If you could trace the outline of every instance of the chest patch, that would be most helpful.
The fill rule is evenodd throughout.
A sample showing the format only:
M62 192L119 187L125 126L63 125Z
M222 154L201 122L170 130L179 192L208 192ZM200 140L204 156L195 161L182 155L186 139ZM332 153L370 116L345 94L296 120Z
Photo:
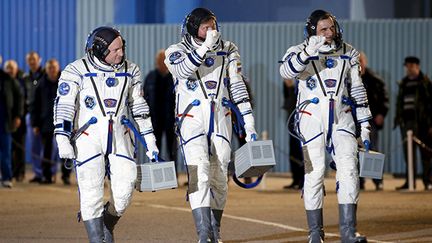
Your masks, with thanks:
M209 67L213 66L215 62L214 58L210 57L209 57L207 58L206 58L204 62L207 67Z
M109 87L117 86L115 85L118 83L116 79L114 78L109 78L106 80L106 85Z
M111 99L111 98L109 99L105 99L104 102L105 107L110 108L112 108L116 106L117 102L117 100L115 99Z
M329 58L330 59L326 59L325 62L325 67L329 68L330 69L336 67L337 61L333 59Z
M326 87L331 88L335 87L337 82L337 80L333 79L326 79L325 81L324 79L324 84L325 82Z
M205 85L207 88L208 89L215 89L217 85L217 82L215 81L207 81L206 80Z
M187 89L194 91L195 91L198 86L197 80L195 80L189 79L186 83Z
M313 77L309 77L306 81L306 86L311 90L315 89L316 87L316 81Z
M89 109L93 109L95 106L96 105L95 98L91 96L86 96L84 100L85 106Z

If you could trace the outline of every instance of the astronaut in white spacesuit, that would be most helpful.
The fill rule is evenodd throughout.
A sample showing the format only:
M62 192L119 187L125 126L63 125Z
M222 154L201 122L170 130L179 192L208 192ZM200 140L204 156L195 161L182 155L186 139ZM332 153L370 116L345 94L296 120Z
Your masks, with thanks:
M176 115L178 119L178 133L187 166L189 183L188 194L200 242L205 242L209 239L213 242L220 242L220 223L227 196L227 167L230 160L231 150L230 146L232 129L230 109L222 104L222 99L227 99L233 102L241 112L245 123L246 140L250 141L257 138L254 126L254 119L248 93L241 75L241 65L240 56L237 48L232 42L221 39L215 15L207 9L201 8L196 8L186 17L183 25L182 38L181 42L170 46L166 51L166 65L174 77L176 88Z
M280 67L280 75L286 79L296 78L298 82L298 113L296 117L298 124L296 131L302 140L305 168L305 180L303 194L309 229L309 242L322 242L324 237L322 213L324 189L325 155L326 151L331 154L337 166L336 181L336 187L339 206L339 221L341 238L342 242L365 242L366 238L356 233L356 212L359 192L358 163L357 157L356 122L360 125L360 136L366 148L369 143L369 125L368 121L371 117L366 92L360 77L359 52L342 40L342 34L336 18L328 12L321 10L315 10L308 19L305 28L306 39L303 43L289 48L283 58L283 63ZM355 105L350 107L350 103Z
M149 108L143 97L141 72L138 66L125 58L125 41L116 29L109 27L99 27L90 34L86 44L86 56L69 64L62 73L59 82L56 100L54 106L54 118L55 132L60 158L75 159L75 166L79 188L81 216L83 220L91 243L114 242L113 231L115 225L130 203L137 175L132 136L127 127L121 124L121 117L128 117L129 110L148 146L147 156L152 159L158 154L149 113ZM107 203L103 205L104 179L106 174L110 180L111 197ZM93 124L89 125L74 142L70 140L74 130L81 128L92 119Z

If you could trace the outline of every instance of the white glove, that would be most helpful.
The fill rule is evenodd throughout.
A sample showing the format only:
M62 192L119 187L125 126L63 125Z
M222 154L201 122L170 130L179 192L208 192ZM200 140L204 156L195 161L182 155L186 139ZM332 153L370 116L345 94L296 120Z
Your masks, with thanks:
M216 30L209 29L206 34L206 38L202 45L196 50L199 56L204 58L205 55L207 51L213 49L213 47L219 38L221 33Z
M213 47L216 43L220 36L220 32L219 32L216 30L210 30L212 29L208 30L207 29L206 38L203 44L203 45L207 47L209 50L213 48Z
M145 141L147 146L147 150L146 154L149 159L158 161L158 157L159 151L156 144L156 139L153 133L150 133L146 135L145 134L144 139Z
M246 136L245 138L246 142L255 141L258 139L258 136L256 131L254 127L247 127L245 124Z
M319 36L315 35L310 37L309 36L308 44L305 49L306 53L310 56L316 56L318 55L318 51L321 46L324 45L325 41L326 40L324 36Z
M63 135L56 135L56 140L58 147L59 153L59 157L62 159L75 159L75 154L73 146L72 146L68 137Z
M243 117L245 123L244 127L246 135L245 140L247 141L245 142L256 141L258 138L258 136L254 126L254 118L252 114L248 114Z
M370 146L370 135L369 137L370 131L370 127L369 122L365 122L361 123L361 139L366 150L367 151L369 150Z

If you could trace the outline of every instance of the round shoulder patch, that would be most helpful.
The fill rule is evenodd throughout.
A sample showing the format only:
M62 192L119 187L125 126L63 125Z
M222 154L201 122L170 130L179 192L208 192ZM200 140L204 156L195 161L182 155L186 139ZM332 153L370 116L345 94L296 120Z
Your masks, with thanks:
M177 52L172 52L174 53L170 54L169 58L170 62L173 62L179 59L182 55L180 52L176 51Z
M70 89L69 83L68 85L66 82L61 82L63 83L60 83L58 87L58 91L60 95L67 95L69 93Z

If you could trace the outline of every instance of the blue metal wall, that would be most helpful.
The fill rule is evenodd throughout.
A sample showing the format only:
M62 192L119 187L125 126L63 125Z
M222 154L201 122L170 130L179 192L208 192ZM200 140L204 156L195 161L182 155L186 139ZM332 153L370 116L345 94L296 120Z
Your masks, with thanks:
M224 38L234 41L238 46L242 57L244 74L250 79L255 102L255 110L257 131L268 131L270 137L274 142L278 164L274 171L288 171L288 135L285 125L286 115L282 109L282 81L278 70L279 66L278 62L288 47L302 41L303 23L221 23L221 31ZM384 129L381 133L381 150L386 153L386 159L385 172L401 173L405 170L402 153L402 144L398 129L392 130L395 106L395 100L398 89L397 81L404 77L403 60L406 55L416 55L422 59L424 73L431 73L431 67L426 64L432 63L432 49L427 47L432 41L432 19L418 19L416 20L377 20L358 22L344 21L340 23L344 29L344 39L354 45L357 49L365 51L369 58L369 66L384 78L390 98L390 109ZM180 24L177 25L136 25L118 26L128 41L127 55L129 59L139 64L144 74L154 68L154 57L157 50L178 41L180 37Z
M259 0L221 0L217 1L207 0L203 0L203 6L212 10L221 22L275 22L304 21L315 9L322 9L330 11L339 19L350 19L350 5L352 1L363 1L361 0L352 0L312 1L297 1L275 0L267 2Z
M394 14L401 10L405 10L402 16L409 17L419 17L430 16L430 13L428 1L419 0L414 3L396 3L392 0L383 0L379 1L369 0L338 0L328 1L324 0L302 1L271 0L271 4L258 0L180 0L114 0L115 23L120 24L132 24L145 23L149 24L158 23L178 23L193 9L197 7L205 7L210 9L217 15L219 22L279 22L304 21L314 9L324 9L330 11L339 19L359 20L369 18L391 18L402 17ZM424 10L420 8L424 6Z
M89 1L85 0L76 0L77 8L76 12L74 12L76 24L76 36L75 38L76 42L75 49L76 59L84 55L84 49L87 37L90 32L94 29L98 27L103 25L107 25L112 26L114 23L114 7L113 0L93 0Z
M3 60L12 59L16 60L21 68L26 68L25 61L25 57L26 53L32 50L37 51L45 61L51 58L55 58L59 60L62 67L75 58L75 50L72 48L64 48L75 46L75 33L76 29L75 20L76 5L74 0L45 0L41 1L25 0L2 0L0 6L0 27L2 31L0 42L0 54L3 56Z

